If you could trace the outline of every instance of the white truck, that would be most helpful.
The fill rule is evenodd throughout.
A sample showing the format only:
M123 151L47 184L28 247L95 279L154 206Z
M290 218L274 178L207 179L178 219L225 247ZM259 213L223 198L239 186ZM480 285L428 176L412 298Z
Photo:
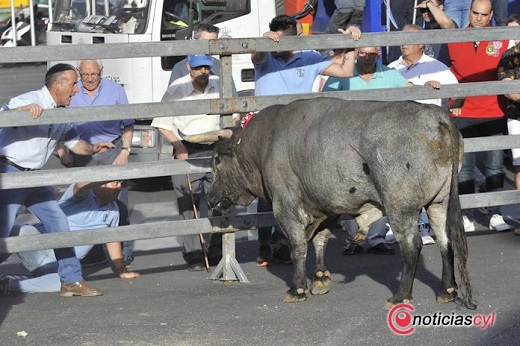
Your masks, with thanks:
M187 38L194 23L205 21L220 27L220 37L234 38L247 37L260 37L268 28L268 23L275 15L275 0L56 0L53 10L53 20L47 35L47 45L62 45L168 41ZM185 56L171 57L157 57L114 59L103 59L104 77L114 80L123 86L131 103L159 102L166 90L173 65ZM132 161L150 161L172 157L172 145L163 141L156 130L139 122L135 125ZM254 89L254 73L249 54L233 55L233 78L238 92L243 93Z

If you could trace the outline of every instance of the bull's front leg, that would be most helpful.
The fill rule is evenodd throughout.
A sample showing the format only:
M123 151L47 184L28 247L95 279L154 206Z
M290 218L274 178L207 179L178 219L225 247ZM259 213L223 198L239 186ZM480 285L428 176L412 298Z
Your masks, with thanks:
M283 218L278 218L278 222L282 231L288 240L291 250L291 255L294 271L293 276L292 285L285 295L284 302L288 303L301 302L307 300L307 291L308 291L305 266L307 254L307 244L304 233L304 226L296 221Z
M311 294L316 295L322 295L328 293L332 282L330 275L330 273L327 269L325 263L325 252L328 241L331 233L329 229L327 228L315 235L313 239L314 249L315 247L316 260L315 275L312 281L310 290Z
M306 292L308 291L305 266L307 253L307 244L303 239L290 239L293 237L288 237L291 248L291 256L293 263L294 270L293 277L293 284L285 295L284 302L288 303L301 302L305 301L307 298Z

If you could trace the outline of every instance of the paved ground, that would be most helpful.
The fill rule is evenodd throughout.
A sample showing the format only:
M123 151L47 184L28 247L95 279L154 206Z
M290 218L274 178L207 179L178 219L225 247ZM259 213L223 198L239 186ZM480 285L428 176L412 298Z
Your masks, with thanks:
M307 302L296 304L283 304L282 299L292 274L292 266L276 266L259 269L254 262L257 244L242 237L237 243L237 257L251 283L210 281L206 272L191 273L186 270L179 248L167 248L138 252L132 269L140 271L144 277L130 281L123 281L113 278L108 269L101 266L89 269L88 280L104 291L105 296L93 298L61 298L56 294L19 295L0 298L0 339L2 345L32 344L45 345L265 345L346 345L446 344L463 345L517 345L520 334L520 309L516 295L520 278L518 252L520 238L509 232L478 231L467 235L470 252L469 268L475 289L479 292L477 311L469 311L453 303L440 305L435 302L434 295L440 283L440 257L436 246L424 246L414 288L414 315L424 315L436 312L446 315L481 314L487 316L496 312L495 324L483 331L475 327L417 327L411 336L395 336L387 326L387 312L381 308L397 287L400 268L400 256L361 255L348 257L341 255L342 243L335 238L329 244L328 262L334 282L330 293L324 296L310 296ZM21 330L28 333L26 338L16 337ZM2 271L15 269L4 263ZM311 257L307 267L311 269Z

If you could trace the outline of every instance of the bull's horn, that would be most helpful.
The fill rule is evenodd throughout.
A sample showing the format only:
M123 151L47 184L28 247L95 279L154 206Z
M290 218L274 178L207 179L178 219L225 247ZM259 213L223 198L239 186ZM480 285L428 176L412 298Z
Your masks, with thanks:
M198 143L215 142L219 140L219 137L227 138L231 138L232 134L233 134L232 130L228 129L223 129L221 130L217 130L199 134L191 135L185 135L179 132L182 139L188 142L194 143Z

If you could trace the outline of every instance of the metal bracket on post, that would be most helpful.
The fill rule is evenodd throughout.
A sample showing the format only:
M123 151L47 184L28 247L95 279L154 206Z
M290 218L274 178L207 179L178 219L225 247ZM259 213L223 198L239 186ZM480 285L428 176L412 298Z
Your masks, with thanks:
M232 281L239 281L243 283L250 283L247 277L241 268L236 258L235 243L235 233L222 233L223 240L222 238L223 257L211 275L209 279L211 280Z
M244 283L250 283L236 259L235 242L235 233L222 233L222 253L223 255L221 260L213 272L209 279L213 280L230 281L235 281L237 280ZM233 97L232 88L232 56L229 54L220 54L221 71L220 86L220 97ZM219 42L219 49L225 49L224 42Z

